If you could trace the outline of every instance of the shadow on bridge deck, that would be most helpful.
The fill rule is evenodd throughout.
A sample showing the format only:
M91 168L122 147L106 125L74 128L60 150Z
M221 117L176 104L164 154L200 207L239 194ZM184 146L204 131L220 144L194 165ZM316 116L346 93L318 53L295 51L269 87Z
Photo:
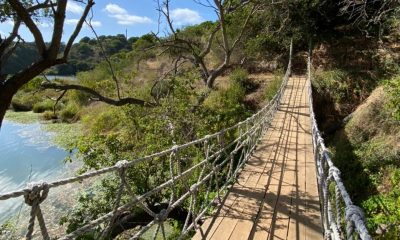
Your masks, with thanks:
M292 77L289 81L279 109L276 114L271 126L261 140L253 154L239 175L237 182L232 187L221 205L212 217L207 218L192 239L215 239L219 240L230 239L323 239L322 225L315 167L310 130L310 124L309 107L306 84L306 79L302 77Z

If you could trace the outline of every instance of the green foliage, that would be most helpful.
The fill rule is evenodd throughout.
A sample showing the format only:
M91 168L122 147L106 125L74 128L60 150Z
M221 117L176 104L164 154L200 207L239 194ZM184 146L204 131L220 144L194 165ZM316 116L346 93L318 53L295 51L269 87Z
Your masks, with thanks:
M65 122L70 122L75 121L79 119L79 117L78 113L80 109L80 107L77 103L73 102L69 102L66 106L66 107L61 110L60 113L61 120Z
M54 104L55 102L49 99L46 99L40 102L35 103L32 108L33 112L38 113L44 113L42 112L53 110Z
M341 102L345 100L349 95L350 88L347 82L348 74L342 70L338 69L326 71L317 71L314 76L312 80L313 85L318 92L323 92L329 94L333 98L335 102Z
M7 111L5 117L5 119L7 119L14 122L27 124L28 123L33 123L38 121L39 119L39 115L35 113L31 112L21 112L11 111Z
M45 111L42 115L42 119L47 120L54 120L58 118L57 114L56 114L52 111Z
M39 89L41 84L43 80L41 77L35 77L35 78L31 80L23 86L20 90L26 92L31 92Z
M29 66L34 62L38 60L39 56L35 43L20 43L8 60L5 63L1 70L2 74L14 74L18 72L23 69L27 68Z
M69 233L84 225L84 224L88 222L88 219L94 219L99 217L105 212L110 212L112 209L112 204L115 198L115 194L117 191L117 182L115 177L109 176L109 177L91 184L92 186L84 192L79 195L78 202L79 203L68 216L63 217L59 220L61 225L68 223L66 231ZM95 231L89 232L82 235L77 239L98 239L95 228ZM98 191L106 187L111 191ZM123 203L127 199L122 199Z
M246 90L246 91L251 90L254 88L254 84L249 80L249 76L247 70L246 70L242 68L238 68L233 71L232 72L229 76L230 82L234 84L237 84Z
M393 117L399 121L400 121L400 76L397 76L392 79L386 82L385 84L385 88L389 95L389 100L387 106L386 106L389 112L390 111L391 112Z
M380 137L375 137L365 142L362 142L355 151L356 156L361 159L364 167L370 171L377 172L384 167L388 165L400 165L400 155L397 154L397 149L393 145L393 139L386 136Z
M16 229L16 225L14 221L10 219L8 220L7 220L0 225L0 236L9 237L11 237L15 231Z
M362 205L366 213L368 225L370 233L374 234L376 239L397 239L399 233L398 224L400 219L400 215L397 207L399 203L400 161L398 139L400 135L400 126L392 115L393 110L389 107L390 95L382 86L373 91L369 98L354 112L352 118L346 125L344 130L340 135L336 134L335 138L331 142L333 143L332 147L335 165L340 169L347 189L355 202Z
M245 88L238 83L230 83L230 85L227 89L223 89L216 91L211 92L207 99L205 100L204 105L204 112L202 117L206 120L206 124L208 127L208 132L214 132L218 130L232 125L245 118L251 114L247 111L243 103L245 96Z
M41 101L41 97L37 95L34 95L30 92L25 94L22 92L18 92L14 97L11 104L14 111L31 111L33 107L34 104Z
M382 194L372 196L362 203L362 207L363 207L368 217L367 222L369 230L370 229L376 230L379 234L373 239L397 239L400 235L400 230L398 227L400 224L400 211L399 207L400 203L400 168L389 167L385 173L387 179L385 188L390 189L390 190Z
M102 133L109 132L116 128L119 125L123 123L124 117L124 113L119 110L118 108L110 106L101 105L97 107L91 107L87 114L83 116L83 121L87 126L90 131L94 133Z
M68 59L68 63L56 66L48 70L48 74L59 75L76 75L77 72L92 70L96 65L98 63L104 60L99 43L97 39L92 39L88 37L84 37L81 41L73 45ZM10 74L14 74L29 66L34 62L38 60L39 56L36 48L35 43L20 43L5 65L1 73ZM122 33L115 36L98 36L108 56L115 54L122 51L132 50L132 40L129 42ZM66 46L62 44L61 49L62 49Z
M195 111L191 110L200 95L193 87L194 82L198 80L194 71L188 71L182 76L170 79L169 84L169 93L159 99L159 105L152 108L146 108L138 106L112 107L99 104L91 107L83 117L84 128L87 132L74 147L85 162L81 172L113 165L119 160L124 159L130 160L169 148L175 144L184 143L229 126L245 118L250 114L242 104L245 94L245 90L239 83L232 84L228 89L212 91L204 104ZM71 231L111 209L118 182L116 178L105 178L94 188L87 192L83 193L79 204L69 216L62 220ZM144 193L163 183L169 175L170 169L168 156L164 156L145 161L130 168L127 172L127 180L135 193L139 195ZM204 149L200 146L194 146L179 152L180 156L189 156L182 165L182 171L199 162L204 156ZM181 191L186 184L193 184L197 179L199 172L196 172L184 179L175 183L176 191ZM149 207L154 207L156 203L163 203L170 191L162 191L146 201ZM134 93L139 96L150 95L150 88L144 86L142 90ZM141 214L139 209L130 209L136 214ZM124 195L122 202L128 201L129 197ZM96 238L92 233L87 239ZM175 232L171 230L171 240Z
M282 83L283 77L284 76L282 72L279 72L275 73L273 78L268 82L266 87L264 91L264 96L267 101L269 101L273 99L273 98L277 93Z

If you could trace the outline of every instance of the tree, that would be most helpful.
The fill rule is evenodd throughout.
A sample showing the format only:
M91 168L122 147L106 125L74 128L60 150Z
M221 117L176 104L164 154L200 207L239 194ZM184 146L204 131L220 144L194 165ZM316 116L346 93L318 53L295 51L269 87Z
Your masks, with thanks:
M399 1L395 0L383 0L379 1L361 0L342 0L340 3L342 7L341 12L349 17L350 20L354 21L354 23L361 23L369 25L370 24L378 24L383 22L387 19L393 17L399 17L399 13L400 5Z
M94 0L70 0L85 4L85 8L74 30L65 46L62 45L61 41L64 23L67 0L58 0L55 2L50 0L38 1L34 5L28 0L23 2L16 0L0 0L2 4L0 8L1 17L0 21L14 20L14 27L12 33L6 38L1 40L0 45L0 66L4 65L9 57L15 50L22 39L18 33L19 28L21 24L25 24L33 36L36 48L39 54L38 59L30 65L17 73L11 76L1 73L0 80L0 125L9 106L13 97L21 87L50 67L66 63L73 44L82 27L85 22L92 30L95 35L100 48L101 54L108 66L116 87L117 95L117 99L113 99L102 95L94 89L84 86L74 84L68 85L59 84L52 82L45 82L40 86L45 89L52 89L57 91L61 91L60 99L64 96L67 91L74 90L83 92L89 94L93 99L117 106L132 104L144 106L152 106L153 104L140 99L128 97L122 97L120 91L120 85L107 54L106 49L103 45L102 41L108 41L106 36L98 36L91 23L92 16L88 17L89 12L94 4ZM42 17L47 17L52 19L53 23L53 34L50 42L46 44L38 27L40 23L38 20ZM111 39L110 46L116 48L124 47L128 43L124 35L119 35ZM88 68L89 66L82 66L82 68Z
M94 4L94 0L78 1L80 3L85 4L84 10L73 32L70 36L64 49L60 55L61 43L66 12L67 0L62 0L52 1L50 0L38 1L0 0L1 5L0 10L1 15L0 22L13 21L13 28L9 36L0 39L0 70L6 63L10 56L15 50L22 39L19 34L20 25L24 24L33 36L36 48L39 54L39 58L34 63L15 74L11 76L0 72L0 126L13 97L22 86L27 83L47 69L52 66L66 63L69 52L84 23L89 12ZM50 43L46 43L39 28L39 19L42 17L47 17L51 19L53 23L53 32Z
M207 1L203 2L199 0L195 0L195 2L213 9L218 18L218 22L208 29L208 36L203 44L196 41L196 37L184 36L181 31L177 30L174 25L170 13L170 0L166 0L159 4L159 12L166 20L171 36L165 39L158 38L161 46L172 53L179 53L176 60L188 60L198 69L205 84L210 89L214 87L214 83L217 77L221 75L228 67L231 61L231 56L238 44L241 40L248 25L250 19L257 7L256 1L245 1L221 0ZM210 67L206 62L206 58L211 51L212 46L216 41L223 53L223 61L215 67ZM236 31L232 32L228 23L228 19L231 15L240 10L243 14L241 23Z

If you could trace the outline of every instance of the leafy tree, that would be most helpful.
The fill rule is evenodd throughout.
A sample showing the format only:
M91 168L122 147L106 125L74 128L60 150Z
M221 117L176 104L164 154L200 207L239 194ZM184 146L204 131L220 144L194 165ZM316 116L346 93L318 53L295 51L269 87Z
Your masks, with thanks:
M0 68L5 64L18 45L21 39L18 33L22 22L33 35L35 41L35 45L40 57L32 64L12 76L0 72L0 126L6 112L11 102L12 98L22 86L50 67L61 64L66 63L72 45L80 31L87 16L90 10L94 4L94 0L80 1L85 3L85 8L73 32L69 38L61 56L59 56L67 3L67 0L58 0L55 2L49 0L41 1L25 1L21 2L17 0L0 0L1 21L12 20L14 25L11 33L5 38L1 38L0 45ZM46 44L42 34L39 29L36 19L41 17L48 17L52 19L53 23L53 32L50 43Z

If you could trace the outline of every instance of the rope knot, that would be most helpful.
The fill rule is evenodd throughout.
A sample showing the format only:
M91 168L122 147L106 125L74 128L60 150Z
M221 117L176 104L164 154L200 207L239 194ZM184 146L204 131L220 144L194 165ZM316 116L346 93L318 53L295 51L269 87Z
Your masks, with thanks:
M168 215L168 213L166 209L162 209L159 213L155 215L155 221L158 222L163 222L167 219Z
M365 216L363 210L359 207L355 205L350 205L346 207L345 212L345 216L347 220L353 219L351 218L354 216L358 216L360 221L361 220L363 221L365 220Z
M179 147L179 145L173 145L171 149L173 153L176 153Z
M198 188L198 184L194 184L190 186L189 191L191 193L196 193Z
M118 161L115 165L116 167L120 169L120 170L125 169L128 167L129 161L125 160L120 160L122 161Z
M47 183L45 182L33 182L28 184L28 188L30 188L26 193L24 196L25 202L26 204L30 206L37 205L41 203L47 198L49 190L49 187Z
M341 172L340 171L337 167L333 166L329 168L329 178L333 177L333 174L337 174L335 175L340 176Z

